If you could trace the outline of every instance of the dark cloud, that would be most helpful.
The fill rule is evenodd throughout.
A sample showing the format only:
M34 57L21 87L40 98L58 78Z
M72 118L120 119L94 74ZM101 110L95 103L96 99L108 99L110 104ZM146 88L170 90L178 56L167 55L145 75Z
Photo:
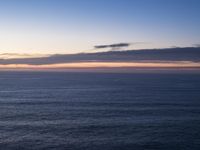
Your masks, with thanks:
M107 45L98 45L94 46L95 51L96 50L100 49L109 48L113 51L116 50L121 50L123 48L130 47L128 46L134 45L143 44L147 44L147 42L133 42L131 43L118 43Z
M63 63L84 62L128 62L132 62L147 61L145 62L152 61L185 61L200 62L200 47L189 47L185 48L176 48L156 49L137 50L119 51L112 51L106 52L90 53L70 54L54 55L48 56L50 57L32 58L28 58L8 59L0 59L0 64L30 64L34 65L49 64Z
M128 47L132 44L128 43L115 43L117 44L105 45L97 45L93 47L96 49L110 48L113 49L114 48L118 49L121 48Z

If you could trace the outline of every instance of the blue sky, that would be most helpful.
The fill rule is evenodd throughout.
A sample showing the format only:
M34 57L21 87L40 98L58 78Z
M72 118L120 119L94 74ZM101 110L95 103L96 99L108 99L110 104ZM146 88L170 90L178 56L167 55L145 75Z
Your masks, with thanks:
M109 44L123 42L144 42L146 43L136 45L130 49L145 48L154 48L177 46L190 46L200 43L200 32L199 28L200 24L200 0L0 0L0 53L73 53L80 52L91 49L94 45L103 44Z

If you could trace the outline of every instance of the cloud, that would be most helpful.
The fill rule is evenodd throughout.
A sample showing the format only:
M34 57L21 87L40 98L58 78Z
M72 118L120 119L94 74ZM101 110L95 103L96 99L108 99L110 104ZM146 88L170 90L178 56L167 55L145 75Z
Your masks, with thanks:
M98 45L94 46L94 49L97 50L102 49L109 48L113 51L117 50L121 50L122 48L126 48L131 46L131 45L146 44L148 43L146 42L138 42L126 43L120 42L122 43L118 43L107 45Z
M89 53L71 54L67 54L53 55L45 57L35 58L24 58L0 59L0 65L13 64L23 64L36 65L40 65L66 63L70 63L91 62L147 62L170 61L174 62L181 61L179 62L185 61L196 62L200 63L200 47L188 47L184 48L177 48L155 49L138 50L118 51L101 52L93 53Z
M101 49L106 48L117 49L121 48L128 47L132 44L129 43L115 43L117 44L105 45L97 45L93 47L96 49Z
M50 55L46 55L42 54L44 55L40 54L25 54L11 53L3 53L1 54L0 55L0 59L8 59L23 58L36 58L43 57L47 57Z
M200 47L200 44L194 44L195 47Z

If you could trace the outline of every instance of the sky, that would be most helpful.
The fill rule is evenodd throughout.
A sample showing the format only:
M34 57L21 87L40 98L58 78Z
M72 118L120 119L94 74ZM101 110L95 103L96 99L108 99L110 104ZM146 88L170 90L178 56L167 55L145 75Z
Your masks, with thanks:
M67 54L91 51L95 45L119 43L124 42L132 43L137 42L139 43L128 47L130 49L160 48L177 46L182 47L193 46L196 44L200 44L200 1L198 0L0 0L0 53L33 54L40 54L44 55L49 54Z

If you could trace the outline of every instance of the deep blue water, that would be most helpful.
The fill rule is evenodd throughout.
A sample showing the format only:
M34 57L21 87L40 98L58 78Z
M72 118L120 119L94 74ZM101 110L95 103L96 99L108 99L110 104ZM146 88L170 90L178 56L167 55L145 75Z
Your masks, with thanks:
M61 150L200 150L200 74L162 73L163 74L143 73L122 74L100 73L66 73L8 72L0 72L0 150Z

